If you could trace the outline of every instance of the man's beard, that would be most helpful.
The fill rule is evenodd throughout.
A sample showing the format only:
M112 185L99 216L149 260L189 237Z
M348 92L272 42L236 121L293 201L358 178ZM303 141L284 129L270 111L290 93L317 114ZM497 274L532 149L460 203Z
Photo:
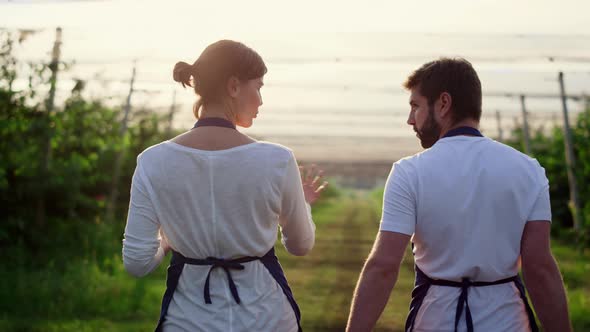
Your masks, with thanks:
M432 147L436 143L440 136L441 132L441 127L436 121L434 117L434 105L429 106L428 117L420 130L414 129L417 133L420 140L421 146L426 149Z

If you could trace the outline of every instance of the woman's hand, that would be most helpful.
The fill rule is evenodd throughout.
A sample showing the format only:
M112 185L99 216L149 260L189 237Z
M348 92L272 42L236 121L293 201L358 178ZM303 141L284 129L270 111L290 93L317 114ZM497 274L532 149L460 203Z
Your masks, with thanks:
M314 203L321 195L321 192L325 189L329 182L323 181L322 180L323 171L315 167L317 166L312 164L311 166L301 166L299 167L301 175L303 188L305 199L310 205Z
M168 242L161 229L160 230L159 232L161 240L160 241L160 246L163 248L165 256L171 249L171 248Z

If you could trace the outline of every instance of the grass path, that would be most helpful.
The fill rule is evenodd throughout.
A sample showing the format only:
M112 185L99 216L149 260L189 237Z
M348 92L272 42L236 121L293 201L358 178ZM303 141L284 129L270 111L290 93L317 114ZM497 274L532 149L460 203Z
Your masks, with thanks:
M364 262L371 248L378 229L379 215L364 195L358 195L339 202L329 215L323 214L316 217L316 244L311 255L302 258L289 256L282 248L278 253L302 312L302 324L305 331L343 331L345 326L354 289ZM377 331L402 331L413 282L413 268L410 260L406 259L397 285L389 304L377 326Z

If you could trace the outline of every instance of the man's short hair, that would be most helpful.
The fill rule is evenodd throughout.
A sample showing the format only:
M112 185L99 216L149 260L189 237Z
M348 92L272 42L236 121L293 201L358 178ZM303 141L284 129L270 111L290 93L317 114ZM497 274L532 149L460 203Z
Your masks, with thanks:
M451 111L453 123L457 123L462 120L470 118L474 120L479 121L481 117L482 109L482 99L481 84L477 74L470 62L462 58L440 58L440 59L426 63L410 75L404 83L404 87L409 90L417 88L419 93L427 98L429 105L433 105L443 92L449 93L452 98L452 104Z

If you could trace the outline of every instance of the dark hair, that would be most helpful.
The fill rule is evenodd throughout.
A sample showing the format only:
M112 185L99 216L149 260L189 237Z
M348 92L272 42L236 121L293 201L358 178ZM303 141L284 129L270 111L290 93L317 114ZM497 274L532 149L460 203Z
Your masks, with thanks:
M451 112L453 124L468 118L480 121L482 110L482 98L481 83L476 72L469 61L462 58L440 58L440 59L426 63L410 75L404 84L404 87L409 90L417 88L420 94L426 97L431 107L442 92L446 92L450 94L452 98L452 105Z
M253 50L242 43L230 40L220 40L210 45L206 48L192 66L185 62L177 62L173 71L173 76L174 80L180 83L185 87L187 85L193 87L195 92L200 98L195 106L194 111L196 117L198 118L198 111L201 105L211 102L218 102L225 96L227 80L232 76L244 81L261 77L267 72L267 68L260 55Z

